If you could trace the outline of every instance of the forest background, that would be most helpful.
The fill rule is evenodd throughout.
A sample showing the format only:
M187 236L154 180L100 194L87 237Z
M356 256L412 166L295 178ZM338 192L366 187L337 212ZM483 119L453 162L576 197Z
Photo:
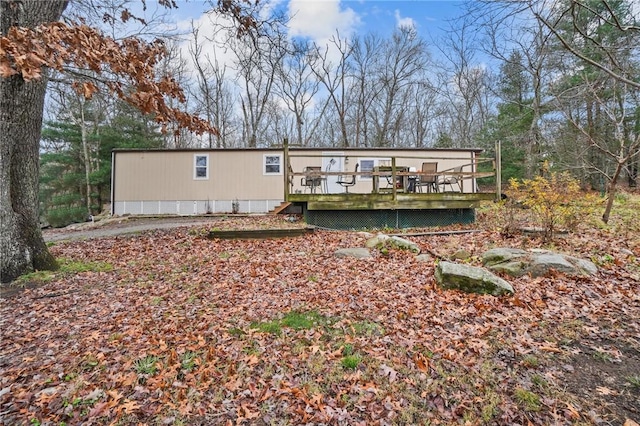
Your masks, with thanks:
M223 148L280 146L285 138L295 145L307 147L482 147L492 155L495 141L502 141L503 179L532 177L552 171L570 171L585 189L601 191L620 180L630 187L636 187L640 146L640 69L638 65L640 38L638 11L629 0L562 2L469 2L460 4L459 14L436 33L423 35L412 20L399 20L393 32L356 32L346 35L337 30L324 43L294 34L289 9L268 2L257 4L251 14L265 19L254 33L239 35L238 24L213 12L205 14L185 30L165 8L143 10L144 26L102 19L109 2L96 9L74 2L67 11L68 18L79 17L118 40L126 37L161 38L170 51L157 72L169 74L186 89L187 102L173 105L209 121L219 131L196 135L176 126L164 134L152 118L99 90L89 100L72 88L66 75L53 76L50 82L41 147L41 213L48 224L59 227L101 213L109 201L111 149L118 148ZM79 70L72 76L98 85L110 77Z

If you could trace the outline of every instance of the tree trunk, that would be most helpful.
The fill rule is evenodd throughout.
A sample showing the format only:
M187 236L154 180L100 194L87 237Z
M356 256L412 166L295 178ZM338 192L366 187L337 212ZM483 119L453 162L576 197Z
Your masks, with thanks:
M624 166L624 161L618 161L615 171L608 186L607 195L607 200L604 213L603 214L602 219L605 224L607 224L610 218L610 215L615 197L616 191L617 181L619 177Z
M87 211L87 215L91 215L93 214L91 206L92 205L91 192L91 184L90 177L92 173L91 159L89 154L87 130L84 111L85 107L85 103L82 97L80 102L81 114L81 121L80 125L81 129L81 137L83 149L83 156L85 164L84 170L85 168L86 194L86 199L85 197Z
M45 72L43 78L36 81L26 82L18 75L7 78L0 78L0 282L9 282L24 273L34 269L52 269L57 266L55 260L49 252L45 244L40 230L38 196L39 166L39 146L45 95L47 83ZM5 36L11 26L35 27L39 24L58 20L67 5L68 1L54 1L26 0L20 1L0 0L0 35Z

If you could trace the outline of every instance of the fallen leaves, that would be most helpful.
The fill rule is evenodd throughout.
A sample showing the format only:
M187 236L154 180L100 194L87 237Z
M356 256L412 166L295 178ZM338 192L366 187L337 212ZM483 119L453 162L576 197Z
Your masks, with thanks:
M210 424L250 424L287 418L292 423L362 424L381 423L455 423L462 420L503 424L545 424L584 420L583 406L548 397L539 411L525 412L512 398L510 389L521 388L540 394L562 380L557 370L545 370L547 361L570 356L575 349L566 346L566 338L587 333L610 333L610 323L621 336L635 325L617 321L622 311L629 318L640 318L638 302L628 296L639 291L635 281L522 279L515 298L498 298L443 291L430 285L434 266L416 263L411 255L394 251L374 264L332 257L334 249L362 245L363 236L347 232L321 232L287 240L207 240L198 233L181 229L132 236L63 243L51 248L58 255L80 261L104 262L114 266L108 273L85 272L26 291L13 299L0 301L3 336L0 346L0 411L19 425L34 418L50 422L110 424L125 418L132 422L201 421ZM311 324L293 325L285 316L292 312L313 312ZM592 345L591 350L617 360L624 357L615 346ZM620 389L603 383L592 390L595 396L620 397ZM148 357L155 360L153 372L136 372L136 361ZM419 237L415 242L437 246L447 237ZM479 235L467 243L479 248L489 236ZM348 356L358 357L352 368L342 361ZM268 324L278 324L279 333L269 331ZM57 298L38 298L55 290Z

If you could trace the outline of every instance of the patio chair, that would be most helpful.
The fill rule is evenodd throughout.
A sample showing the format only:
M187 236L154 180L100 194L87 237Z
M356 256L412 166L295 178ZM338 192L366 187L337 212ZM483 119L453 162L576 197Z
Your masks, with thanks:
M321 188L322 178L319 174L321 171L321 167L312 166L308 166L304 168L303 172L308 174L301 178L301 184L305 189L310 188L310 193L316 193L317 188Z
M417 189L422 193L422 187L425 186L427 187L427 192L438 192L437 171L437 162L422 162L421 174L417 183Z
M445 175L438 184L443 186L443 192L445 188L446 190L446 186L449 185L451 192L462 192L460 181L462 179L461 175L463 166L455 167L451 170L451 175ZM457 185L458 189L459 190L455 191L453 185Z
M346 193L348 193L348 188L355 185L356 181L356 174L358 170L359 164L360 163L356 163L354 171L354 174L350 175L347 176L343 175L338 176L338 178L336 182L342 186L345 187Z

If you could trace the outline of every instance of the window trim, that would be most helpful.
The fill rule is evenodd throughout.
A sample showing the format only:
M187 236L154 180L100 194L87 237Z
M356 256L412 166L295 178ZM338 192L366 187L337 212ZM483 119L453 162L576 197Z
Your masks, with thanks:
M262 171L264 176L278 176L283 174L283 154L278 153L276 154L263 154ZM278 157L278 172L271 172L267 171L267 157Z
M194 154L193 167L193 179L196 180L208 180L209 178L209 168L210 170L209 154ZM199 157L203 157L206 158L206 165L204 166L198 166L197 163ZM197 175L198 168L203 168L201 167L205 167L205 176L203 177Z

